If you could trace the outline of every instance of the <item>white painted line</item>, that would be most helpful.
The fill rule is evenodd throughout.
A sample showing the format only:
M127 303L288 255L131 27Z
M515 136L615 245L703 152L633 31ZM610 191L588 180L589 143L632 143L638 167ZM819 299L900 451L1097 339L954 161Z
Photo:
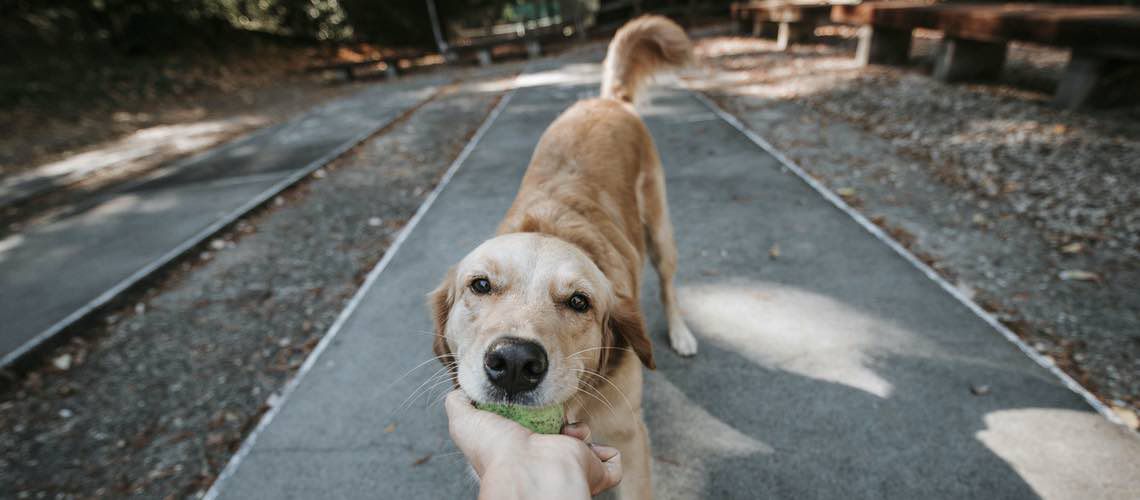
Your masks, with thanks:
M510 90L503 96L441 178L438 184L428 195L412 217L397 236L382 258L370 271L365 280L320 341L282 391L276 401L262 417L258 424L245 439L237 452L231 458L204 497L205 500L216 500L220 494L223 483L235 473L244 459L251 451L258 437L269 425L297 388L304 376L310 372L321 355L336 337L407 238L414 229L505 107L514 95L517 87L513 84Z
M869 232L892 249L997 331L1030 358L1053 374L1068 388L1085 399L1087 403L1110 421L1121 426L1125 426L1124 422L1108 407L1063 371L1050 359L1043 356L1026 344L1003 324L973 301L876 225L850 206L836 194L809 175L799 166L784 155L768 142L745 125L734 116L724 110L701 92L685 87L693 95L721 118L782 163L785 167Z
M225 214L219 219L155 260L149 263L70 314L50 326L17 348L0 358L0 369L7 366L72 324L106 303L150 274L166 265L206 239L290 186L332 161L402 116L403 111L399 115L352 138L273 185L236 209ZM232 142L214 149L223 150L232 147ZM208 151L202 155L215 155L218 151Z

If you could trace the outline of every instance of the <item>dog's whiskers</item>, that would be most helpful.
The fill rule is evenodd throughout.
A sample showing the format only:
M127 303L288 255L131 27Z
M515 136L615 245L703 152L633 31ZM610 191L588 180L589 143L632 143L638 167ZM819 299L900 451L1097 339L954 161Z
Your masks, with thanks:
M591 393L584 390L582 385L575 386L575 391L590 396L604 405L612 412L616 411L615 410L612 405L603 399L596 395Z
M609 408L611 412L617 411L616 409L610 400L596 387L591 384L585 384L585 387L589 389L603 399Z
M428 378L413 390L411 394L403 401L399 407L401 410L407 407L408 405L425 386L436 387L434 386L440 382L438 381L432 382L442 375L448 377L443 380L450 380L450 371L453 366L455 366L455 363L448 363L428 377Z
M595 377L605 382L615 389L624 400L631 411L635 411L635 408L631 401L618 385L602 374L596 371L574 368L570 368L573 370L586 373L587 375Z
M616 350L630 352L634 352L631 348L627 347L605 346L596 346L581 350L566 356L565 358L569 359L580 354L592 351L601 350Z
M397 383L399 382L416 370L434 361L442 361L446 366L449 362L443 360L454 357L450 354L445 354L432 357L420 363L407 371L399 377L390 383L388 387L389 389Z
M405 409L415 404L415 402L426 396L433 393L433 391L442 386L446 388L451 384L450 378L438 378L431 384L426 387L421 391L405 405L402 405L401 409ZM434 400L435 396L430 396L428 400ZM427 406L431 406L434 404L430 402Z

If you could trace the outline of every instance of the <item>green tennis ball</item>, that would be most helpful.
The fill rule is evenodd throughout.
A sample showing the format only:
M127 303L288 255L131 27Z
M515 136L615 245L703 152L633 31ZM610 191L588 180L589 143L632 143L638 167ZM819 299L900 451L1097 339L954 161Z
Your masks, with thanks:
M562 405L554 405L540 408L492 403L476 403L476 408L495 413L514 421L536 433L545 434L560 434L564 419L564 409Z

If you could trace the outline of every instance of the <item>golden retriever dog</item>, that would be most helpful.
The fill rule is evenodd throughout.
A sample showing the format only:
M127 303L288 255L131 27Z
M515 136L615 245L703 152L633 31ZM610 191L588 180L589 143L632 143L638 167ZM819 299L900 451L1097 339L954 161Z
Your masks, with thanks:
M684 65L691 57L691 41L678 25L662 16L645 16L629 22L616 33L605 58L601 97L577 102L557 118L540 138L515 200L493 237L480 245L456 264L429 298L435 321L434 351L448 367L456 384L474 401L537 406L564 404L568 421L587 423L595 441L617 447L623 455L624 478L617 491L621 499L652 498L648 434L641 413L642 367L655 368L652 345L639 304L641 273L647 254L657 272L673 350L684 356L696 354L698 344L680 316L674 284L677 256L666 201L664 174L652 137L632 105L640 90L657 70Z

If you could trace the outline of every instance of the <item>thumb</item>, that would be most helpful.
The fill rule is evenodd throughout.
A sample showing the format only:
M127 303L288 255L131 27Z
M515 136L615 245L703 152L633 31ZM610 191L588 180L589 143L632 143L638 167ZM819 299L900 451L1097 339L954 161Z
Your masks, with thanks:
M480 437L481 433L479 427L482 422L481 413L473 405L472 401L460 390L454 390L446 396L445 407L448 418L449 433L456 445L468 459L475 468L477 472L481 472L483 467Z

